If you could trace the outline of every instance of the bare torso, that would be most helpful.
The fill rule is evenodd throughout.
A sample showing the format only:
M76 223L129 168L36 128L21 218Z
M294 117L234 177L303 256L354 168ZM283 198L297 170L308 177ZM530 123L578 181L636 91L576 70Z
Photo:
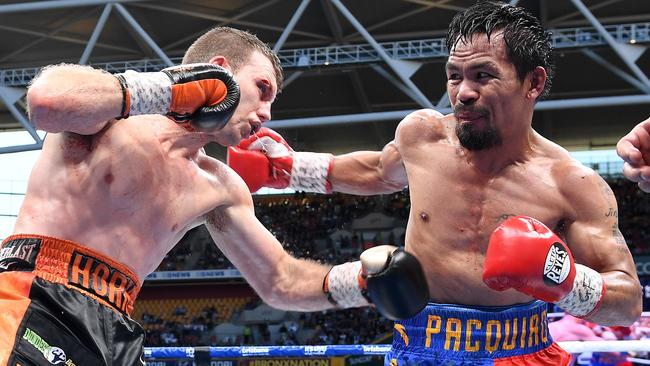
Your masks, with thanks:
M515 304L533 300L526 295L512 290L500 292L489 289L482 281L483 263L490 235L499 224L510 216L525 215L537 218L561 235L568 211L567 203L559 189L558 161L569 161L569 155L560 148L539 136L535 147L526 160L511 164L497 172L486 172L479 169L468 159L466 150L460 147L454 131L455 122L452 116L446 116L441 123L423 120L403 122L396 142L408 176L411 204L411 209L406 236L406 248L418 257L422 263L428 278L431 297L435 302L491 306Z
M201 149L205 142L193 137L164 116L136 116L122 121L112 122L96 135L88 136L67 133L51 134L47 137L39 160L32 171L27 192L14 232L46 235L74 241L94 249L132 268L141 280L156 268L166 254L189 229L202 223L203 214L228 201L223 182L230 174L222 163L205 155Z

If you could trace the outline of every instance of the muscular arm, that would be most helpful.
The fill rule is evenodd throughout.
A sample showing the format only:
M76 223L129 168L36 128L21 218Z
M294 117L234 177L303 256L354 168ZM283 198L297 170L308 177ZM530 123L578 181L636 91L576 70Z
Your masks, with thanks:
M28 109L31 122L38 129L54 133L66 131L80 134L89 135L96 133L102 129L108 121L120 115L122 107L122 92L118 81L114 76L103 71L84 66L63 64L45 68L29 87L27 94Z
M277 240L255 217L251 197L241 180L229 185L229 193L234 203L214 209L206 215L206 226L218 247L240 271L248 282L265 302L275 308L297 311L315 311L327 309L332 307L322 290L323 279L330 268L308 260L297 259L288 254Z
M334 191L353 194L367 195L396 192L401 190L408 185L408 179L400 146L406 149L424 140L428 142L439 140L444 137L444 127L440 120L443 115L434 110L422 109L414 112L405 117L397 127L394 140L388 143L381 152L362 151L334 157L333 169L328 178Z
M566 239L576 261L597 271L601 274L605 283L606 291L600 308L590 316L589 320L602 325L630 325L640 316L642 305L641 290L634 262L625 240L618 227L618 211L616 199L611 189L604 180L593 171L581 167L580 171L568 174L564 184L564 188L568 203L573 207L573 219L567 226Z
M332 185L332 190L345 193L364 195L370 195L395 192L403 189L408 183L405 169L400 155L393 140L385 146L381 152L375 151L362 151L336 156L334 160L333 167L328 179Z

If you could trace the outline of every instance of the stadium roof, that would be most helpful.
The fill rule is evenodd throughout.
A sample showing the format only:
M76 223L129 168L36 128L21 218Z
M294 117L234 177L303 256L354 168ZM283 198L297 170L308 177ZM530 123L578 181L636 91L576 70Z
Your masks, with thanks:
M153 71L177 62L185 50L196 37L214 26L223 25L249 30L278 50L285 69L286 85L273 108L273 121L268 125L280 130L297 149L344 151L380 148L392 138L397 122L410 111L425 107L448 108L443 67L446 55L442 40L449 22L455 13L472 4L474 0L172 0L165 1L112 0L53 0L49 1L0 1L0 130L28 128L24 112L24 87L43 65L61 62L86 63L115 72L128 68ZM579 149L611 147L624 132L650 114L650 56L643 53L650 40L650 0L513 0L538 15L554 35L557 71L550 99L539 103L534 125L542 134L570 148ZM0 148L0 152L39 148L39 140L29 146ZM211 147L208 151L217 156L223 155L223 148Z

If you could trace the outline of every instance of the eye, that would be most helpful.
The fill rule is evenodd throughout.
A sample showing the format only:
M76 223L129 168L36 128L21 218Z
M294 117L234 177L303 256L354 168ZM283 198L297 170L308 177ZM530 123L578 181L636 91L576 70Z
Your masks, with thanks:
M460 74L456 73L451 73L453 74L449 74L447 78L448 80L452 81L456 80L460 80Z
M477 78L481 79L484 78L491 78L492 76L492 75L486 72L478 72L477 74Z
M260 91L263 96L267 95L270 91L270 83L266 80L262 80L258 82L257 85Z

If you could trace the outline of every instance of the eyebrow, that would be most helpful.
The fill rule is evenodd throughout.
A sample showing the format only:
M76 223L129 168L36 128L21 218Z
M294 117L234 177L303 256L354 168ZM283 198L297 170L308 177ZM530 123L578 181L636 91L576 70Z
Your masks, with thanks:
M470 64L468 68L471 69L477 69L486 68L494 70L498 70L498 66L495 62L491 61L485 61L483 62L476 63L474 64ZM449 61L448 61L445 66L446 70L454 69L453 70L459 69L459 67L456 63Z

